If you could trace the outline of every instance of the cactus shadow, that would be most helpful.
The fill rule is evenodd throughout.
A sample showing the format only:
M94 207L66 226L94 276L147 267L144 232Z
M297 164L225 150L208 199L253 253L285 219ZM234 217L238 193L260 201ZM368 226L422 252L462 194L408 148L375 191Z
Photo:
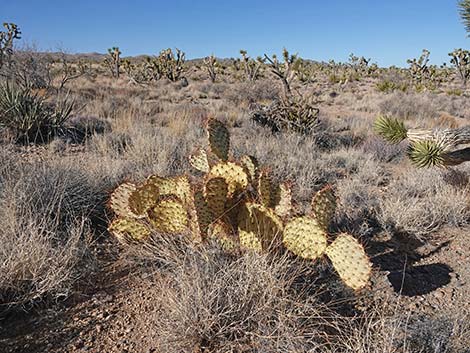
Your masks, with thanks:
M440 263L426 265L414 266L408 268L403 271L393 271L387 276L395 292L400 293L405 296L417 296L427 294L450 283L451 279L450 273L454 271L450 266Z
M371 242L370 247L373 264L382 271L388 271L387 277L395 292L405 296L416 296L430 293L450 283L451 279L450 274L454 271L451 267L443 263L437 263L422 265L415 265L416 262L429 257L438 252L443 248L449 245L450 241L445 242L424 254L421 249L425 245L424 241L409 234L395 233L391 240L383 242Z

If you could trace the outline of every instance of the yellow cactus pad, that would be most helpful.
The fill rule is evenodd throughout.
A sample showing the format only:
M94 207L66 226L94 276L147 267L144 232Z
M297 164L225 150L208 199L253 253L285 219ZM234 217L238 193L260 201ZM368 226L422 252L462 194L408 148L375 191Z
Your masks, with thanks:
M203 148L200 148L194 153L189 156L189 162L190 164L194 169L203 173L208 173L210 169L207 153Z
M221 217L225 212L225 206L227 201L228 195L228 187L227 183L225 179L220 177L214 177L207 180L204 189L204 193L205 199L209 208L215 217L216 218Z
M292 190L289 182L282 182L278 187L274 194L273 204L275 211L275 213L281 217L288 217L292 211L293 208L292 203Z
M192 197L192 193L191 186L187 177L183 175L182 176L168 177L167 178L158 176L156 175L152 175L147 179L147 183L155 185L157 188L160 196L164 196L175 195L186 205L191 202Z
M202 191L198 190L194 192L194 207L195 215L200 234L201 238L204 239L207 235L208 226L213 222L214 218L213 214L208 205ZM192 226L193 230L195 230L195 225Z
M141 223L137 219L123 218L117 218L109 225L108 231L116 237L120 242L125 244L133 240L139 241L148 238L150 235L150 231L146 225Z
M240 213L238 227L240 243L243 247L255 250L267 249L282 235L283 227L282 221L280 219L272 210L262 205L254 203L246 203L244 208Z
M344 233L338 236L333 243L328 246L325 251L339 275L346 285L356 290L362 288L368 284L371 274L371 263L363 247L355 238L348 234Z
M246 155L242 157L241 156L240 162L242 166L249 178L251 182L255 181L257 177L257 169L259 164L256 158L252 156Z
M114 212L118 216L123 217L127 217L131 218L136 216L132 211L129 206L129 198L132 193L136 190L136 185L132 183L128 182L124 182L115 189L112 193L110 197L109 206Z
M230 135L228 130L224 124L218 120L214 119L209 119L207 126L208 139L210 148L212 153L222 160L227 162L229 150L230 144Z
M147 216L147 212L150 208L154 206L158 199L159 193L157 187L152 183L146 182L138 186L135 191L132 192L129 198L129 206L133 213L142 218Z
M168 196L161 198L154 208L150 209L148 213L150 221L157 231L168 233L181 233L187 231L189 224L189 219L187 211L185 207L177 197L173 196Z
M235 234L231 226L219 220L210 225L208 231L208 237L214 239L222 245L223 249L231 251L237 248L238 246Z
M305 216L303 217L298 217L291 220L285 226L283 234L283 243L286 248L298 256L307 259L313 260L323 255L327 246L327 235L325 231L320 228L316 220L310 217Z
M257 190L260 201L264 206L269 207L271 206L271 202L273 201L273 187L271 179L267 171L261 171L258 179Z
M312 209L313 215L317 220L320 226L326 231L333 218L336 211L336 207L337 205L335 196L332 187L328 185L316 193L312 200Z
M248 184L248 177L246 173L241 166L231 162L225 163L220 163L213 166L210 172L210 176L215 178L219 177L225 179L228 186L228 196L231 197L237 192L240 192L245 190Z
M239 229L239 238L240 244L243 248L259 252L263 250L262 243L261 239L254 232L241 229Z

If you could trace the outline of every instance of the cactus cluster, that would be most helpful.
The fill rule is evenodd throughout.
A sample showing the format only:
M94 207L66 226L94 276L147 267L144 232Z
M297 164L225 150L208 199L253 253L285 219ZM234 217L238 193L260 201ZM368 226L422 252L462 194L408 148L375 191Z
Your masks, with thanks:
M153 175L140 184L126 182L117 187L111 196L109 205L117 216L108 228L121 243L140 242L152 237L152 233L181 234L189 236L196 242L215 241L228 251L267 251L284 248L304 259L315 260L325 255L329 258L344 283L355 290L367 285L371 270L370 262L363 248L355 238L347 234L340 234L330 243L328 228L336 208L336 200L331 187L327 186L316 194L312 201L312 213L299 216L292 200L290 182L276 183L267 169L260 168L255 158L251 156L244 156L237 160L230 155L230 134L225 125L217 120L211 119L207 121L208 149L198 148L188 159L196 175L191 178L185 175L166 178Z

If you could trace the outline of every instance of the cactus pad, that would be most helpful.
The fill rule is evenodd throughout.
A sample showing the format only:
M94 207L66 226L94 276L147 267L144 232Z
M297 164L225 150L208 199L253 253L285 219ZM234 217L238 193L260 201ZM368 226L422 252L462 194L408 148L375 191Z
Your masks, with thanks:
M221 245L224 250L231 251L235 250L238 246L236 238L233 230L229 225L219 220L209 226L208 231L208 237L216 240Z
M141 223L137 219L123 218L117 218L109 225L108 231L115 236L120 242L125 244L133 240L139 241L145 239L150 236L150 231L147 226Z
M284 182L279 185L274 194L273 205L275 209L275 213L281 217L288 217L293 209L292 202L292 191L290 183Z
M189 156L189 162L192 167L196 170L203 173L208 173L210 169L208 158L206 151L202 148L200 148L194 153Z
M129 206L129 198L132 193L136 190L136 185L132 183L128 182L124 182L115 189L112 193L110 197L109 206L114 212L118 216L123 217L127 217L131 218L136 216L132 211Z
M313 260L323 255L327 246L327 234L318 224L316 220L310 217L305 216L303 217L298 217L291 220L286 224L283 235L283 243L286 248L298 256L307 259Z
M245 190L248 184L248 177L242 167L234 163L230 162L220 163L213 166L210 172L210 177L219 177L225 179L228 186L228 196L231 197L237 192Z
M129 207L133 213L137 215L139 218L143 218L147 216L147 212L150 208L154 206L159 196L158 188L152 183L147 180L147 181L137 187L131 194L128 201Z
M177 196L182 203L186 205L191 202L192 198L192 193L191 186L187 177L183 175L182 176L168 177L167 178L158 176L156 175L152 175L147 179L147 183L155 185L157 188L160 196L167 196L172 195Z
M227 201L228 191L228 186L225 179L220 177L214 177L207 180L204 189L204 193L205 199L209 208L213 214L216 218L220 217L224 214L225 210L225 206Z
M271 202L273 201L273 188L271 179L267 171L261 171L258 179L257 190L260 201L264 206L269 207L271 206Z
M355 238L348 234L342 233L336 238L333 243L329 245L325 251L339 275L346 285L356 290L362 288L368 284L371 273L371 264L369 259L365 252L363 247Z
M195 215L194 213L192 222L196 217L197 227L202 239L206 238L208 227L214 219L213 214L208 205L202 191L196 190L194 193L194 209ZM192 230L196 230L196 226L194 225Z
M246 155L240 159L240 162L242 166L249 178L251 182L255 181L257 177L257 169L259 164L256 158L252 156Z
M332 220L336 211L337 204L335 195L331 186L327 185L324 188L317 192L312 201L312 206L313 216L317 219L318 223L323 230L327 231L328 227Z
M209 145L212 153L216 155L219 158L224 161L228 161L228 156L230 144L230 136L229 132L227 128L223 123L218 120L214 119L209 119L207 125L207 129Z
M246 248L256 250L267 249L275 242L278 237L282 235L283 226L282 222L276 214L270 209L262 205L254 203L246 203L244 209L240 212L238 226L240 241L241 245Z
M156 205L156 206L149 210L148 214L150 222L154 226L156 230L165 233L181 233L186 231L189 225L189 218L185 207L177 197L173 196L165 196L160 199Z

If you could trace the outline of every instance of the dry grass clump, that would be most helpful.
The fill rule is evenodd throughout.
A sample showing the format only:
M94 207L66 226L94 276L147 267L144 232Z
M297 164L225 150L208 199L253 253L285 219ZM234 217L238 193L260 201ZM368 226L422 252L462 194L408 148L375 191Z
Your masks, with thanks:
M355 233L359 232L363 235L372 229L375 225L380 203L380 188L387 180L389 176L387 171L373 159L373 156L366 154L362 159L350 152L351 158L360 163L359 168L351 175L338 181L336 185L336 194L338 198L337 223L340 228L345 228Z
M20 162L16 159L9 164L2 164L0 175L0 241L2 245L0 249L0 296L1 310L9 307L31 304L43 299L63 297L69 294L75 281L89 271L92 263L90 255L91 235L90 225L92 221L99 222L104 216L104 202L106 195L102 189L102 185L76 166L66 163ZM7 158L1 158L4 163Z
M470 111L470 106L464 97L450 96L444 94L426 93L411 93L395 92L386 96L378 105L380 113L390 114L398 118L405 119L410 119L418 121L421 125L430 120L437 120L443 112L450 114L457 117L466 117Z
M237 105L241 103L249 104L254 103L269 102L279 98L280 91L280 87L271 80L259 80L254 82L237 83L236 85L232 85L231 89L227 91L226 99L231 102Z
M153 249L153 254L167 271L163 273L159 272L151 300L152 306L140 314L137 320L137 332L152 332L144 343L139 335L134 339L144 345L141 351L174 352L292 352L320 351L328 345L330 333L335 329L330 323L334 315L331 309L318 301L319 290L314 281L314 271L311 265L298 263L286 256L272 256L248 253L240 257L233 257L209 245L202 249L195 249L187 245L182 249L180 244L165 242L165 246L157 246L158 250ZM169 252L171 246L179 248Z
M468 186L453 183L451 175L440 170L423 170L409 169L391 183L387 188L380 203L379 220L384 228L391 228L420 236L428 234L445 225L457 227L467 224L470 216Z

